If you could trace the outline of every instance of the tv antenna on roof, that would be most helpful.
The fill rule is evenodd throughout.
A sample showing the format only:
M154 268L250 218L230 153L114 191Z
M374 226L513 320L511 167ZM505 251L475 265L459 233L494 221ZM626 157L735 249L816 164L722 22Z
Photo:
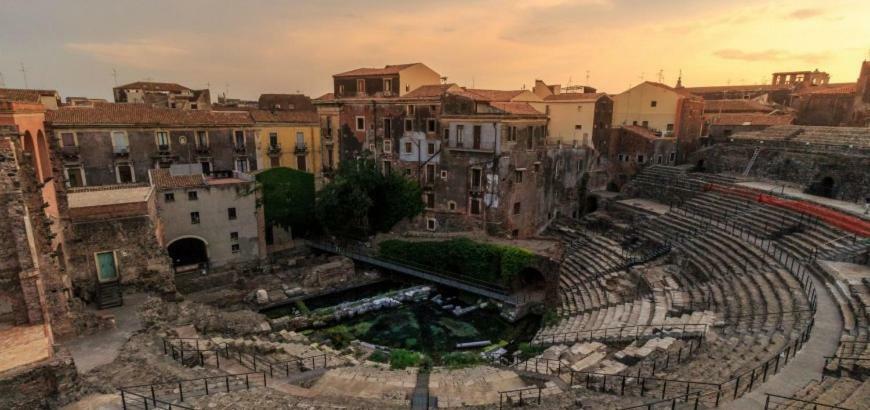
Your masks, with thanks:
M114 68L112 68L112 74L115 87L119 86L118 85L117 74L117 70Z
M588 70L587 70L585 72L585 82L584 86L589 86L590 75L590 71Z
M21 70L23 76L24 86L25 89L29 88L27 77L27 71L23 63L24 62L20 62L20 72Z
M660 69L657 74L657 78L659 83L663 83L664 79L663 69Z
M0 87L5 87L5 81L2 72L0 72Z

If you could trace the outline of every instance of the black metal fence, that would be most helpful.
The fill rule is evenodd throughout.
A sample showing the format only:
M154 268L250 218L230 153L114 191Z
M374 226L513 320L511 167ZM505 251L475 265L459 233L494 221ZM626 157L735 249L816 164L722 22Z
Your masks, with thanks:
M255 387L263 387L267 385L266 372L250 372L247 373L217 376L193 379L181 380L174 382L149 384L121 387L119 391L121 396L123 409L193 409L176 403L200 397L219 392L227 392L242 390L248 390Z
M852 410L847 408L834 405L831 405L800 399L793 397L789 397L766 393L764 410L772 409L789 408L787 409L796 408L811 408L819 410L829 409L846 410Z
M499 391L499 408L500 410L506 407L521 407L527 404L541 404L543 396L543 392L544 388L539 386L530 387L505 391Z

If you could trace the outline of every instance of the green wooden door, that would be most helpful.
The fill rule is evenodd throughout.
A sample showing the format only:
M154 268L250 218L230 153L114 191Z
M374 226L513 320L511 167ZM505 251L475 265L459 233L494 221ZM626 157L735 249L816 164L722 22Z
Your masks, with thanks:
M112 281L118 279L118 274L115 263L114 252L103 252L97 254L98 277L101 282Z

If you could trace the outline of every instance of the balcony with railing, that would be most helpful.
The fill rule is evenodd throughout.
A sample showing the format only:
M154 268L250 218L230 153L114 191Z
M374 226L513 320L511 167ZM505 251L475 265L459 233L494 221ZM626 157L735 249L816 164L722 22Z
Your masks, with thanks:
M294 152L297 154L303 154L308 152L308 149L307 144L303 143L298 143L297 141L294 148Z
M210 146L206 144L200 144L202 145L197 145L194 150L197 155L204 156L209 156L211 153Z
M270 143L268 147L267 148L267 154L270 156L277 156L281 154L282 150L281 144L279 143Z
M78 146L63 146L61 149L61 154L62 158L66 161L76 161L80 160L80 150Z
M129 152L129 147L127 146L115 146L117 147L113 147L113 153L116 159L128 159L130 155Z
M234 145L233 150L233 152L237 155L246 155L247 153L247 149L245 145Z

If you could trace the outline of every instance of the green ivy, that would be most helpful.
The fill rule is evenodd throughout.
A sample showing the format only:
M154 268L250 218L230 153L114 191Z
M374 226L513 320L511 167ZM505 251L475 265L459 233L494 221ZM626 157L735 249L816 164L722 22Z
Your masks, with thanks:
M433 270L457 274L492 283L499 283L503 285L509 285L519 272L533 262L535 256L527 250L511 246L479 243L467 238L458 238L442 241L426 241L414 242L399 240L388 240L380 243L379 252L382 257L424 266Z
M268 226L278 226L292 229L293 236L303 236L315 230L317 226L314 215L315 197L314 178L312 174L288 168L279 167L266 170L257 174L256 179L262 192L262 204L265 211L265 221Z

